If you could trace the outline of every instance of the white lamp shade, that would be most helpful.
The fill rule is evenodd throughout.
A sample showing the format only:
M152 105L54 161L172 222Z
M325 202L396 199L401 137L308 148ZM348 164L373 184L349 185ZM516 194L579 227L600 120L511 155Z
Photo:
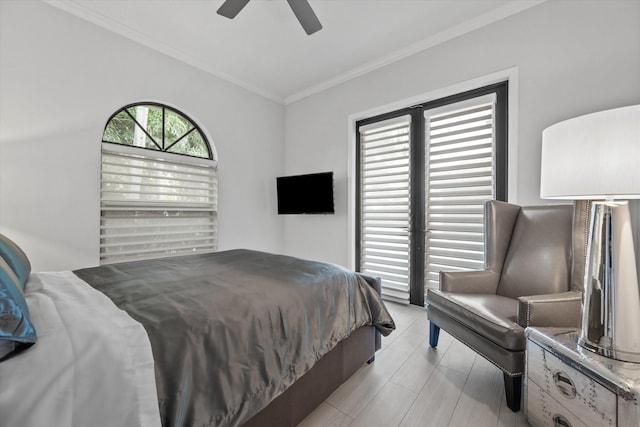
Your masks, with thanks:
M542 138L541 181L541 197L549 199L640 199L640 104L585 115L555 124L545 129Z

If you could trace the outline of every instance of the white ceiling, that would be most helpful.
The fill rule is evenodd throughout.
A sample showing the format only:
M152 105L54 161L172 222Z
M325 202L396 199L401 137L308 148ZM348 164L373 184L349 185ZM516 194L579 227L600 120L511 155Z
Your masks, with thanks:
M324 28L311 36L306 35L285 0L252 0L232 21L215 13L223 0L43 0L54 6L276 101L289 103L477 28L541 3L545 0L310 0L310 3Z

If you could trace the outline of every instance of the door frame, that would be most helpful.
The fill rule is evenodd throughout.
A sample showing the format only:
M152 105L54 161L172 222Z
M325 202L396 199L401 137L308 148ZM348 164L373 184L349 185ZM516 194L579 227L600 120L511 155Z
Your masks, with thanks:
M517 95L517 66L509 69L415 97L401 102L349 116L348 191L348 267L354 270L358 270L360 231L358 216L360 205L359 195L360 177L357 163L359 144L358 124L378 121L408 114L412 116L411 133L424 136L424 120L415 120L423 113L425 105L429 109L444 105L488 92L490 88L506 82L507 116L506 125L495 130L501 133L501 139L506 144L498 152L498 156L503 156L506 150L506 157L495 159L501 163L507 162L506 174L508 178L502 183L498 183L496 190L496 198L517 202L517 143L516 139ZM424 209L411 212L411 265L424 265L425 249L424 240L425 226ZM412 167L422 177L414 180L411 192L412 199L424 205L425 190L424 173L424 144L411 144ZM422 306L424 302L424 268L412 268L410 274L410 303Z

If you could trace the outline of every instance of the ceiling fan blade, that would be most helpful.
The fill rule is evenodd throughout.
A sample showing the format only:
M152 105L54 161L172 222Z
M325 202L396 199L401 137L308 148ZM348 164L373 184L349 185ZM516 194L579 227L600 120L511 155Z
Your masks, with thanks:
M220 7L217 11L218 14L228 18L232 19L245 7L249 0L226 0Z
M307 34L310 35L322 29L322 25L307 0L286 0L300 23Z

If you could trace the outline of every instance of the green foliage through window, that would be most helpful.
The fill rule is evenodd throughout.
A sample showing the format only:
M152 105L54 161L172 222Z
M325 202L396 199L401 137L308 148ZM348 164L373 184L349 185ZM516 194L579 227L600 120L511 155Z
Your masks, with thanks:
M212 159L212 154L209 144L199 128L188 118L178 111L162 104L152 104L140 103L126 106L114 114L108 121L103 134L102 141L112 143L202 158Z

